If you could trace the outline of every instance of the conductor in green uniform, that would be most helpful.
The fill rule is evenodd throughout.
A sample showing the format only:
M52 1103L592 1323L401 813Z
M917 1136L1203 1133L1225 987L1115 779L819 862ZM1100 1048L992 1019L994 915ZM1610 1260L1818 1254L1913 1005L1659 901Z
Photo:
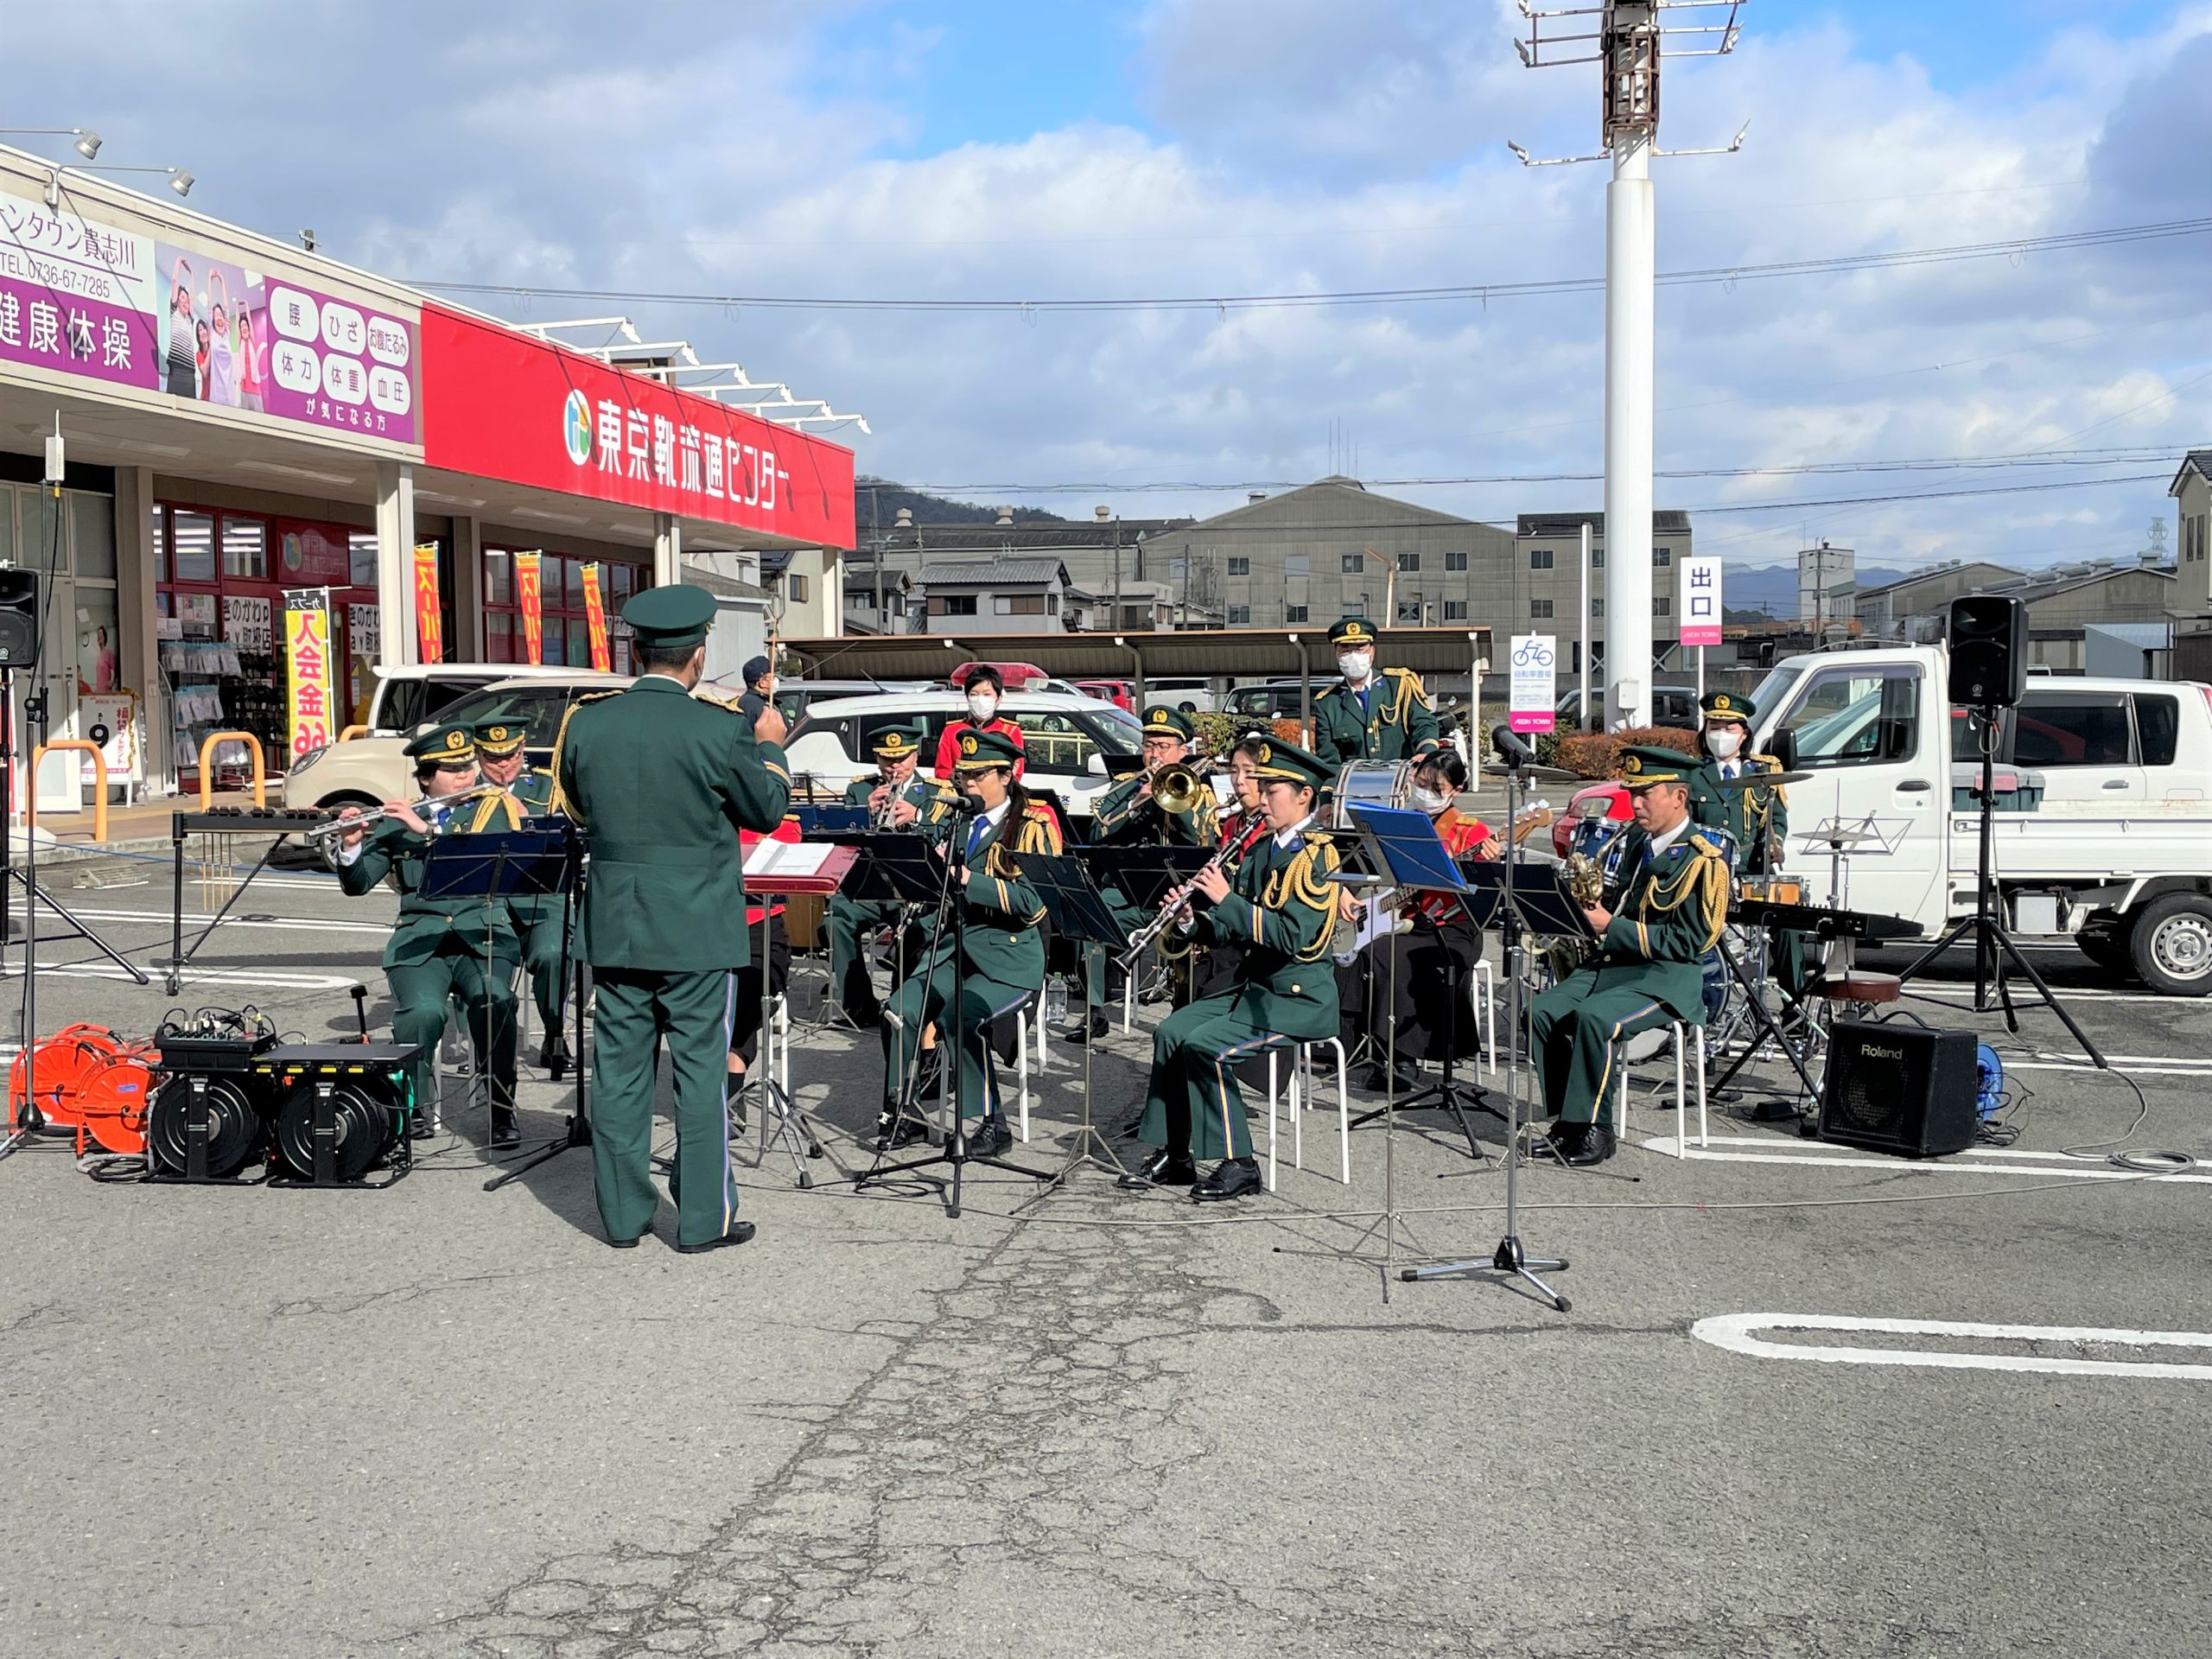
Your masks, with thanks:
M1342 679L1318 694L1313 703L1313 749L1335 766L1359 760L1392 762L1417 758L1438 747L1441 741L1440 724L1418 677L1405 668L1376 668L1375 658L1378 639L1374 625L1362 616L1341 619L1329 632Z
M459 1000L469 1025L478 1073L488 1078L492 1145L508 1147L519 1142L514 1105L516 1067L513 981L521 950L507 905L482 898L425 899L420 896L426 855L434 839L449 834L518 828L521 810L502 793L478 792L477 754L469 727L448 724L418 736L405 747L425 798L412 803L388 802L380 822L342 835L336 857L341 890L361 897L382 881L400 894L397 922L382 956L394 1003L392 1027L395 1041L420 1046L411 1069L415 1133L433 1132L440 1116L435 1054L451 1000ZM359 817L358 809L347 808L340 819Z
M1213 850L1220 840L1217 808L1210 784L1201 772L1197 796L1190 805L1170 812L1155 796L1154 780L1162 767L1188 763L1196 730L1192 716L1177 708L1159 704L1146 710L1140 746L1146 768L1119 781L1100 796L1094 808L1092 841L1096 845L1171 845ZM1085 1021L1062 1033L1069 1041L1086 1042L1107 1034L1104 950L1094 945L1085 953L1086 1009ZM1139 930L1151 917L1117 888L1107 888L1100 895L1127 933Z
M1139 1138L1157 1149L1122 1185L1188 1185L1201 1203L1234 1198L1259 1189L1262 1182L1235 1068L1241 1059L1269 1048L1327 1038L1338 1026L1338 988L1327 953L1334 925L1337 891L1326 880L1338 866L1336 849L1312 823L1319 790L1334 772L1329 761L1268 737L1250 746L1262 804L1273 832L1258 842L1230 877L1212 868L1199 875L1193 913L1180 925L1196 944L1228 944L1243 948L1230 986L1176 1011L1158 1027ZM1219 1164L1200 1179L1196 1161L1216 1159Z
M1596 1121L1614 1078L1620 1039L1675 1020L1700 1025L1704 1020L1702 957L1714 946L1725 925L1729 887L1727 862L1716 845L1700 833L1689 817L1689 758L1665 747L1633 745L1622 752L1623 780L1631 795L1635 818L1607 850L1605 883L1599 902L1585 911L1599 940L1592 959L1535 999L1529 1015L1531 1048L1554 1122L1547 1136L1561 1160L1578 1166L1601 1163L1616 1149L1617 1124Z
M1740 876L1770 876L1780 873L1788 832L1786 791L1781 785L1756 783L1723 788L1727 781L1779 772L1783 766L1774 756L1746 753L1750 730L1758 712L1752 699L1738 693L1715 690L1702 699L1704 760L1691 779L1691 814L1700 827L1725 830L1732 841L1734 873ZM1777 976L1793 996L1802 990L1805 981L1802 934L1778 931L1773 933Z
M647 1230L658 1203L649 1164L658 1044L667 1041L677 1146L670 1192L680 1210L677 1249L691 1254L751 1239L753 1224L735 1219L736 1195L728 1144L724 1080L737 970L748 962L740 828L767 834L781 823L791 791L780 716L771 705L757 719L689 695L700 679L715 601L701 588L680 584L646 590L626 604L622 616L635 632L641 673L627 690L578 702L564 720L554 765L562 799L585 834L588 857L580 946L595 982L594 1160L597 1203L609 1243L629 1248Z
M569 1061L563 1028L568 960L563 950L565 899L550 895L521 895L509 899L508 906L522 945L524 965L530 975L542 1033L537 1065L550 1069L564 1069ZM474 731L482 781L503 787L531 818L554 816L554 776L531 766L526 755L527 727L520 721L504 718L477 722Z
M880 776L855 778L846 788L844 804L868 809L873 823L887 823L889 832L918 833L941 839L952 810L954 796L946 786L918 772L919 746L915 732L892 727L879 733L871 747ZM855 900L839 893L830 899L827 908L831 994L851 1022L865 1027L879 1020L881 1008L866 960L865 940L899 920L906 906L897 902Z
M1022 751L1007 734L987 729L961 731L957 736L954 773L972 806L954 822L947 850L960 891L958 1001L954 1007L956 938L949 923L896 992L881 1023L887 1080L878 1148L893 1149L922 1136L920 1118L899 1111L899 1081L914 1073L922 1030L932 1023L956 1028L946 1035L958 1046L958 1106L963 1118L981 1115L967 1138L970 1156L999 1157L1013 1144L986 1048L992 1022L1039 993L1044 980L1043 903L1020 873L1020 854L1055 852L1049 818L1031 804L1014 774Z

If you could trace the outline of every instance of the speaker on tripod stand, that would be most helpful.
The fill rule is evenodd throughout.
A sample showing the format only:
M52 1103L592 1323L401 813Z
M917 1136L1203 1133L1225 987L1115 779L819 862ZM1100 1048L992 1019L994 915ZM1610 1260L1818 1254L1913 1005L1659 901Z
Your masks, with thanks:
M1971 594L1955 599L1948 615L1949 641L1948 699L1953 703L1980 711L2016 707L2024 692L2028 649L2027 615L2024 603L2011 595Z

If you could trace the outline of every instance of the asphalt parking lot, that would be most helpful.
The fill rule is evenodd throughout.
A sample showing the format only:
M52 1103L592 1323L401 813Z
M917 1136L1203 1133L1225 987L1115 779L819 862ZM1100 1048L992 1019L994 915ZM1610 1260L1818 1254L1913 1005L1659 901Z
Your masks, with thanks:
M489 1195L480 1117L461 1110L411 1177L384 1193L96 1185L52 1141L0 1161L0 1320L10 1419L0 1651L29 1656L948 1655L2061 1655L2209 1652L2206 1352L2136 1338L2212 1331L2202 1280L2212 1168L2153 1178L2109 1163L2112 1151L2167 1147L2211 1161L2212 1006L2152 998L2059 950L2036 956L2120 1076L2086 1069L2047 1013L2000 1044L2019 1088L2014 1146L1923 1166L1805 1142L1715 1101L1713 1145L1688 1159L1643 1143L1598 1171L1527 1170L1522 1230L1532 1253L1570 1258L1564 1315L1488 1275L1387 1287L1382 1268L1385 1163L1395 1166L1395 1257L1487 1256L1500 1237L1503 1178L1428 1118L1354 1135L1351 1187L1337 1183L1333 1110L1307 1117L1305 1168L1230 1213L1117 1193L1092 1169L1020 1211L1026 1182L980 1179L957 1221L925 1192L797 1192L780 1154L743 1172L754 1244L697 1259L601 1243L586 1157L571 1152ZM256 1006L313 1038L350 1030L353 982L387 1011L376 963L389 897L347 902L319 874L265 876L200 957L179 1002ZM137 962L167 949L167 866L106 860L59 874L55 893ZM83 1019L146 1033L171 1000L121 980L79 940L42 944L39 1028ZM842 1154L874 1114L880 1068L872 1038L802 1032L793 1080ZM1080 1119L1080 1063L1060 1046L1038 1089L1030 1160L1054 1161ZM1099 1051L1093 1084L1101 1118L1119 1119L1141 1089L1142 1030ZM1929 985L1929 1019L2002 1031L1967 1007L1961 958ZM525 1124L554 1134L569 1096L525 1066ZM1672 1108L1639 1096L1637 1140L1672 1135ZM1878 1320L2001 1328L1882 1331ZM1799 1332L1757 1314L1835 1321Z

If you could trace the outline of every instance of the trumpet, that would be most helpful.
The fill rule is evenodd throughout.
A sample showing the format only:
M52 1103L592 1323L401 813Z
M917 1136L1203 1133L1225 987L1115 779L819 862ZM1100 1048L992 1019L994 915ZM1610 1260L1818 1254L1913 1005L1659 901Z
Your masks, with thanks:
M332 839L372 826L394 815L392 808L379 805L349 817L336 817L301 832L303 842L319 848ZM486 783L447 797L423 798L407 804L422 817L442 816L463 805L505 791L505 785Z
M887 789L881 804L871 810L868 828L871 833L887 831L895 827L895 811L899 791ZM871 790L888 785L889 779L880 771L871 775L870 783Z
M1177 885L1166 895L1157 913L1132 938L1117 963L1126 972L1166 931L1197 887L1196 875ZM1200 869L1231 872L1271 829L1263 813L1254 813L1254 822L1234 840L1220 848Z

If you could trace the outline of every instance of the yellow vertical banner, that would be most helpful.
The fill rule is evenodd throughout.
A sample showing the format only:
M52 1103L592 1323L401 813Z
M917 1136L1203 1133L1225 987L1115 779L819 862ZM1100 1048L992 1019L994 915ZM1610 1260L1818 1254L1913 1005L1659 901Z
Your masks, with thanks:
M435 543L421 543L414 549L414 589L416 619L419 662L428 664L442 662L442 635L437 564L438 550Z
M289 753L294 760L312 750L329 746L334 737L333 714L336 702L329 589L289 590L284 596L284 636L287 668Z
M591 664L594 671L607 671L611 668L611 655L601 582L601 566L595 563L584 566L582 576Z
M524 660L533 665L543 663L542 552L518 551L513 556L516 593L525 652Z

